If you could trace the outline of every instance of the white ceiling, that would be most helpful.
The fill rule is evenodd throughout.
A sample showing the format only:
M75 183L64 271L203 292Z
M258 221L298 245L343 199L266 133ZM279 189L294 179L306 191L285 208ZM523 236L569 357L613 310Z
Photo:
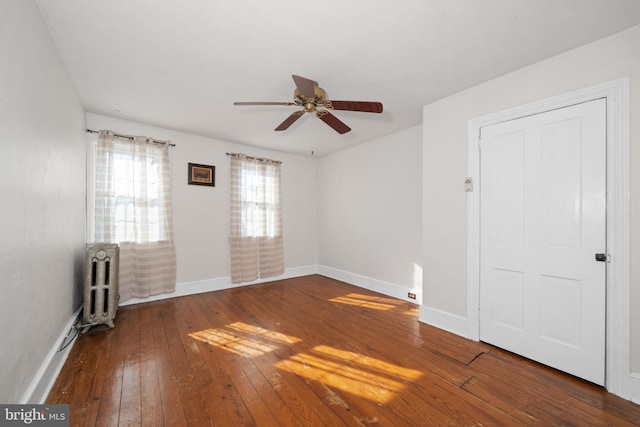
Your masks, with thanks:
M636 0L325 0L316 2L301 0L107 0L39 0L40 6L87 111L232 142L309 155L312 150L319 156L421 124L422 106L447 95L640 23L640 1ZM383 114L338 111L333 113L353 129L342 136L309 113L284 132L273 131L297 106L241 107L231 105L235 101L292 101L294 86L292 73L313 79L326 90L328 99L383 102Z

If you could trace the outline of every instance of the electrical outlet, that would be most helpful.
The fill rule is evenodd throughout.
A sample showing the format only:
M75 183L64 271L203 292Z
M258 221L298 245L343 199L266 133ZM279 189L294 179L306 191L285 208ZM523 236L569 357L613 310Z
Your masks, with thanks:
M408 298L413 299L415 300L416 298L416 294L409 292L408 294Z

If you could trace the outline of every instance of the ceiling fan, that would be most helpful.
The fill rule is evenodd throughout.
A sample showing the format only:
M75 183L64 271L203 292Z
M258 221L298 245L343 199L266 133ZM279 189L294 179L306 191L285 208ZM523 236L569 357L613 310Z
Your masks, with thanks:
M327 100L325 91L319 87L317 82L297 75L292 75L294 81L296 86L293 102L234 102L234 105L243 106L254 105L273 105L296 106L304 108L293 113L282 122L279 126L275 128L275 131L283 131L287 129L306 112L309 113L315 112L317 117L327 124L340 134L343 134L351 130L347 125L327 110L343 110L376 113L380 113L384 110L381 102L357 101L345 101Z

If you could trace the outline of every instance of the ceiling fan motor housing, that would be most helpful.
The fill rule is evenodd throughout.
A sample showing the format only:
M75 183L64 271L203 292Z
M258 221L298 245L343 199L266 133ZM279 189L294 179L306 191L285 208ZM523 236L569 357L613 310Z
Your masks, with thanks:
M299 105L303 106L305 112L315 112L317 106L324 106L326 97L326 92L321 88L315 85L314 90L314 98L304 97L297 88L294 91L294 98Z

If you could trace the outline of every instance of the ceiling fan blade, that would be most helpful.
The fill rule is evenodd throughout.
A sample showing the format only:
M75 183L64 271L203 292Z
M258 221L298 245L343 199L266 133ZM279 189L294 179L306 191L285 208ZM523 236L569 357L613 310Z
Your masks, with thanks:
M292 102L234 102L233 105L242 106L249 106L270 105L280 105L291 106L298 105Z
M330 101L325 101L324 106L331 109L338 110L345 110L363 112L382 113L383 109L383 105L379 102L357 101L338 101L332 100Z
M349 132L351 130L345 123L340 120L335 116L329 112L325 110L321 110L316 112L317 117L319 118L339 133L342 134Z
M283 131L287 129L297 120L304 114L304 111L297 111L293 113L288 117L276 128L275 127L275 131Z
M317 86L317 82L297 75L292 75L294 81L298 90L302 96L311 99L315 98L315 87Z

